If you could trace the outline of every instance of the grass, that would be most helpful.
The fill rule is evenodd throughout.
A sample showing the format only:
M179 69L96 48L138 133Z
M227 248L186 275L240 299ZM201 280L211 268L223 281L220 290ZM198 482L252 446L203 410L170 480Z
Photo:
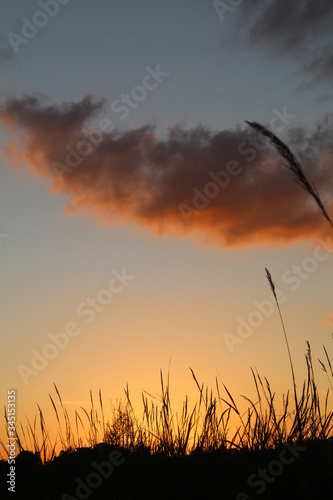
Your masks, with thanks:
M222 380L216 378L214 390L199 382L193 370L190 371L198 391L198 400L191 409L186 395L180 413L172 410L169 370L166 379L160 371L161 393L157 398L144 391L142 395L142 413L140 418L132 405L128 386L124 389L125 399L116 405L111 404L111 417L106 421L102 394L99 390L97 406L90 390L90 409L82 408L75 412L73 424L58 389L54 383L55 396L49 395L51 405L55 414L58 430L52 441L42 410L38 404L38 414L32 422L20 423L16 431L16 439L20 452L31 451L37 455L43 463L50 462L59 454L87 447L94 448L100 443L106 443L132 452L145 451L151 455L163 454L170 457L180 457L199 452L203 453L219 451L260 451L279 448L285 443L306 443L333 438L333 413L329 405L329 397L333 389L333 369L327 349L323 346L324 360L317 359L321 370L326 374L328 385L324 399L319 396L310 344L307 341L305 354L306 372L302 388L297 392L293 363L286 330L271 273L265 268L268 282L275 299L286 344L292 378L293 402L289 390L282 396L282 401L278 404L276 394L266 377L262 378L257 370L251 369L256 395L256 402L245 396L240 396L247 405L246 413L242 413L236 401ZM316 189L306 177L300 164L288 147L266 128L256 122L248 122L251 127L265 135L284 158L297 181L314 199L322 214L333 229L333 224ZM4 456L8 456L7 444L0 440ZM8 432L8 418L5 407L4 415L6 429Z
M301 443L303 439L302 430L302 426L300 417L298 400L297 395L297 391L294 371L292 359L287 335L282 315L281 311L276 292L275 285L272 278L271 274L267 268L265 268L266 272L266 276L268 281L276 303L283 331L287 349L290 365L292 377L294 393L295 403L295 408L297 420L299 436L299 440ZM313 375L313 369L312 372Z
M275 134L259 123L246 121L249 126L269 139L270 143L275 147L277 151L287 162L286 167L294 174L294 178L297 183L312 197L319 208L323 216L327 220L333 230L333 224L332 220L328 214L326 209L316 188L313 183L310 182L306 176L301 165L297 159L286 144L281 141Z
M198 391L198 400L191 410L186 396L180 413L173 411L171 402L169 372L165 383L161 370L160 376L161 392L158 399L143 391L142 396L143 413L139 420L132 405L128 387L125 388L125 401L115 406L111 403L111 418L105 422L104 408L101 391L99 393L97 408L90 391L90 410L81 407L81 412L75 411L75 423L71 422L56 384L54 387L57 398L49 395L58 425L57 435L52 441L41 409L38 404L38 414L32 423L28 420L25 426L21 423L16 432L17 443L20 451L32 451L39 455L43 463L53 459L59 451L71 451L86 446L93 447L102 442L133 451L139 448L148 449L150 454L162 452L169 456L179 456L198 451L205 452L220 450L259 450L278 447L283 443L319 439L327 439L333 435L333 413L329 408L329 394L332 389L333 374L329 356L324 346L326 361L318 361L328 378L329 384L324 402L320 400L310 346L308 342L305 356L307 373L300 396L295 398L295 405L291 405L289 391L283 395L281 407L277 408L276 396L267 379L251 368L252 375L258 400L254 402L246 396L241 396L248 404L248 410L242 414L235 400L223 382L216 377L216 387L214 391L198 381L192 369L190 369ZM3 451L7 454L6 444L0 441ZM231 433L231 420L237 428ZM8 423L5 409L5 422L7 428ZM296 391L294 378L294 395Z

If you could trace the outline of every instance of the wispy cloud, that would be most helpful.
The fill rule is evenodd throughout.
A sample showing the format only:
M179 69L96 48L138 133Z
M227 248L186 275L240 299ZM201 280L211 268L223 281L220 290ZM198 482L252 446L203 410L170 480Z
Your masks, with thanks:
M240 8L236 10L236 22L232 37L227 42L234 45L242 42L248 47L254 47L266 53L271 57L286 57L293 61L298 69L307 77L302 85L310 85L325 82L332 82L333 72L333 40L331 34L333 22L333 12L331 0L299 0L292 2L285 0L268 0L264 2L257 0L250 2L243 2ZM223 40L224 46L227 41Z
M133 224L160 235L195 236L202 243L228 247L258 245L274 245L313 238L326 229L325 222L314 203L298 185L290 180L289 174L281 165L281 159L268 144L247 126L216 132L200 125L188 130L178 125L169 128L166 140L158 138L153 125L122 131L111 128L103 133L103 141L88 124L103 110L103 103L88 96L79 102L56 106L36 97L28 96L21 99L6 100L0 111L0 119L10 128L21 133L20 138L14 139L6 148L7 162L27 164L37 174L53 181L53 192L65 192L69 196L68 213L83 211L103 222L113 224ZM329 187L332 183L333 144L330 138L333 116L328 116L310 133L300 128L289 130L290 145L302 164L309 179L314 182L329 211L333 208ZM54 161L66 168L60 175L55 175ZM190 207L186 224L180 207ZM232 172L227 183L222 184L227 171Z

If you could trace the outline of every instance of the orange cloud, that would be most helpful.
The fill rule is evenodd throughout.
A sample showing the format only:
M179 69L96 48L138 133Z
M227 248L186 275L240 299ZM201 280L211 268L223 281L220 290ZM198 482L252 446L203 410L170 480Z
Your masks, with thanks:
M29 97L7 100L0 110L0 117L6 126L24 134L7 146L6 155L8 163L23 162L39 175L53 180L53 192L63 192L69 194L68 214L83 211L103 222L113 224L134 224L160 235L194 236L205 244L229 247L257 245L272 245L313 238L325 230L326 224L314 203L293 180L289 172L281 166L281 160L265 141L248 128L214 132L201 126L188 130L178 125L169 128L167 138L163 140L158 138L153 127L148 125L142 128L124 131L115 130L109 119L103 117L93 129L88 123L102 111L103 102L96 102L89 96L77 103L67 103L61 106L47 105L35 97ZM307 138L303 130L291 130L289 136L292 148L297 154L309 179L314 182L323 199L333 206L329 188L332 184L333 174L332 168L333 148L328 136L332 121L330 116Z

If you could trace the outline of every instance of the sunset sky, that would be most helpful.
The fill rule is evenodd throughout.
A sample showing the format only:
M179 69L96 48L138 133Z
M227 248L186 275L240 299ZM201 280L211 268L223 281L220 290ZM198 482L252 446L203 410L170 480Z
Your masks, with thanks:
M61 0L18 0L5 3L0 20L0 87L1 195L0 228L2 357L0 367L0 404L6 405L7 389L17 389L18 419L33 418L39 404L51 420L50 394L55 381L70 412L82 405L89 408L89 391L101 389L105 403L124 397L123 389L128 382L135 405L141 413L140 393L143 389L154 395L159 392L159 369L166 374L170 363L171 396L177 409L187 393L194 400L197 392L189 368L193 369L199 381L213 387L218 375L237 398L241 394L256 398L249 366L256 367L279 394L292 386L284 338L265 274L265 266L270 270L279 292L299 387L306 375L304 355L309 340L323 394L328 387L316 358L323 358L322 343L332 355L333 306L332 299L333 232L310 197L297 183L270 145L247 125L245 120L261 122L290 146L319 192L329 213L333 214L332 80L333 75L332 4L329 0L280 1L140 0Z

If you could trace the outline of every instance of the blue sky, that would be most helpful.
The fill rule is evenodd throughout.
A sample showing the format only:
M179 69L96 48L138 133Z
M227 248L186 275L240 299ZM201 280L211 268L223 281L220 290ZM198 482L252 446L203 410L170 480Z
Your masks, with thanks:
M330 22L333 10L328 1L241 2L222 13L220 1L72 1L53 7L59 11L52 17L39 17L46 22L27 43L12 46L26 24L38 20L41 2L19 0L4 7L0 22L1 122L2 155L0 161L1 208L0 229L1 237L3 353L1 368L1 401L5 401L7 388L17 388L21 415L34 415L37 403L48 406L47 395L56 381L66 401L88 400L89 389L102 388L107 397L120 398L127 381L137 401L141 389L158 392L159 368L167 370L170 357L176 403L195 391L188 367L192 367L202 381L212 385L218 372L236 394L252 392L249 366L257 366L282 392L290 387L290 374L276 310L231 352L222 335L236 332L240 317L246 320L256 308L253 303L269 299L269 289L263 269L267 266L286 297L283 307L299 378L305 376L305 340L310 340L317 357L321 355L323 342L331 349L332 311L332 260L329 227L267 143L256 151L258 157L248 165L236 147L253 136L244 120L257 121L269 127L277 115L287 117L277 133L298 154L311 180L315 182L332 215L332 138L332 86ZM72 174L56 179L50 166L54 160L64 166L67 145L74 147L100 125L102 119L111 120L114 128ZM235 157L242 169L203 209L194 208L187 225L182 218L178 205L194 203L193 188L203 193L212 170L216 173ZM31 367L32 350L42 351L52 333L63 331L67 322L78 322L81 332L39 372L24 379L17 366ZM135 278L88 324L77 313L77 306L106 288L113 272L123 270ZM125 119L111 108L113 102L133 93L139 97ZM295 291L286 276L294 266L301 266L304 277ZM149 78L150 89L141 90L148 73L161 71L160 81ZM319 240L327 242L320 261L313 255Z

